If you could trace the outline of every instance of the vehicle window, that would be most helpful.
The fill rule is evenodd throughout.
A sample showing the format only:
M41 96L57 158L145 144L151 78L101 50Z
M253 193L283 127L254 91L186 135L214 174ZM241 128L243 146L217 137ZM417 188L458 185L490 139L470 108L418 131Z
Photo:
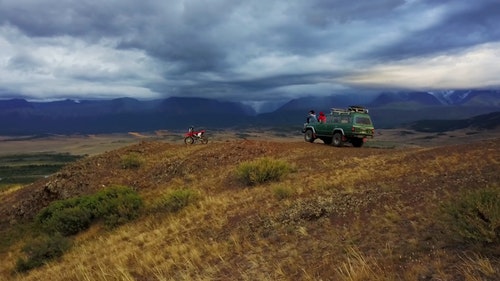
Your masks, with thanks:
M341 119L341 123L346 123L344 124L350 123L350 118L345 116L342 116Z
M358 116L355 118L355 124L371 125L371 121L370 118L366 117Z

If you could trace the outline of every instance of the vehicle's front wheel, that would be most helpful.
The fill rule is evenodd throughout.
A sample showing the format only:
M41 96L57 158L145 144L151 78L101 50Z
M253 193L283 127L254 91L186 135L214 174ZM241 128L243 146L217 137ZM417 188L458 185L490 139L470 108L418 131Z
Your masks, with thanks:
M353 146L356 147L362 147L363 143L364 143L362 138L353 138L351 141Z
M307 129L304 135L304 138L307 143L308 142L313 143L315 139L314 136L313 131L311 129Z
M207 144L208 142L208 138L204 137L200 139L202 144Z
M339 132L338 132L333 135L333 145L337 147L341 147L343 144L342 138L342 134Z
M192 137L187 137L185 138L184 139L184 143L190 145L194 143L194 138Z

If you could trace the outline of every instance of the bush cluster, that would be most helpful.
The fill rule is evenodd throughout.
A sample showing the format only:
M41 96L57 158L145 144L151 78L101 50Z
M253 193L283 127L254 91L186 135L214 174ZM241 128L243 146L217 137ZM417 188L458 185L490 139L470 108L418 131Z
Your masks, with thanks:
M85 206L92 211L93 218L102 219L106 226L112 228L132 220L138 217L143 206L143 201L136 191L128 187L120 186L116 186L102 190L90 197Z
M88 228L93 221L102 219L107 227L114 227L131 220L138 216L143 205L142 200L136 191L128 187L120 186L114 186L109 188L102 190L92 195L73 198L53 202L49 206L45 208L37 215L36 220L44 231L48 233L60 233L65 236L72 235Z
M81 197L77 198L74 198L52 202L48 207L41 210L34 220L40 225L40 229L49 234L59 233L64 236L72 235L88 228L92 220L92 212L89 210L83 207L83 205L87 198Z
M487 188L463 194L453 201L445 204L444 209L446 216L446 221L451 232L458 235L458 238L464 242L476 242L490 244L500 244L500 188Z
M26 257L24 258L19 258L16 263L15 269L19 272L25 272L37 267L41 266L47 261L60 257L69 249L71 245L71 241L69 238L65 237L58 233L50 236L46 235L39 236L35 238L24 246L22 250Z
M247 185L254 185L272 181L279 181L285 175L289 173L292 169L290 165L285 161L268 158L264 157L248 162L241 163L237 168L236 172L239 179Z
M136 218L140 215L143 204L142 200L134 190L128 187L120 186L115 186L100 191L92 195L73 198L53 202L48 206L39 212L34 221L42 232L37 238L27 243L23 249L26 258L19 258L15 270L21 273L42 265L46 262L61 256L70 246L70 240L68 237L88 228L95 220L102 220L107 227L114 227Z

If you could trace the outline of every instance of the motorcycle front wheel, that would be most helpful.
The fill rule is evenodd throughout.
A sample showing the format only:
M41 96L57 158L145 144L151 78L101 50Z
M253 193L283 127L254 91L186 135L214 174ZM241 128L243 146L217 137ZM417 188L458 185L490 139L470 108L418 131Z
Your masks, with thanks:
M184 143L190 145L194 143L194 138L192 137L185 137L184 139Z
M207 144L208 142L208 138L204 137L205 138L201 138L200 140L202 144Z

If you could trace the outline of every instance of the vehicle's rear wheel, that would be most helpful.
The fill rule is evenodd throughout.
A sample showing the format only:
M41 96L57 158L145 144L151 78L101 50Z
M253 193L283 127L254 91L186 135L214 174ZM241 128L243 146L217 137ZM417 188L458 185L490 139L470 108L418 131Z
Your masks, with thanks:
M363 143L364 143L362 138L354 138L351 140L351 144L352 143L354 147L362 147Z
M307 143L308 142L313 143L315 139L314 136L313 131L311 129L307 129L304 135L304 138Z
M333 145L337 147L341 147L343 144L342 138L342 134L340 132L336 132L333 136Z
M185 139L184 137L184 142L185 144L189 144L189 145L194 143L194 138L190 137L186 137Z

